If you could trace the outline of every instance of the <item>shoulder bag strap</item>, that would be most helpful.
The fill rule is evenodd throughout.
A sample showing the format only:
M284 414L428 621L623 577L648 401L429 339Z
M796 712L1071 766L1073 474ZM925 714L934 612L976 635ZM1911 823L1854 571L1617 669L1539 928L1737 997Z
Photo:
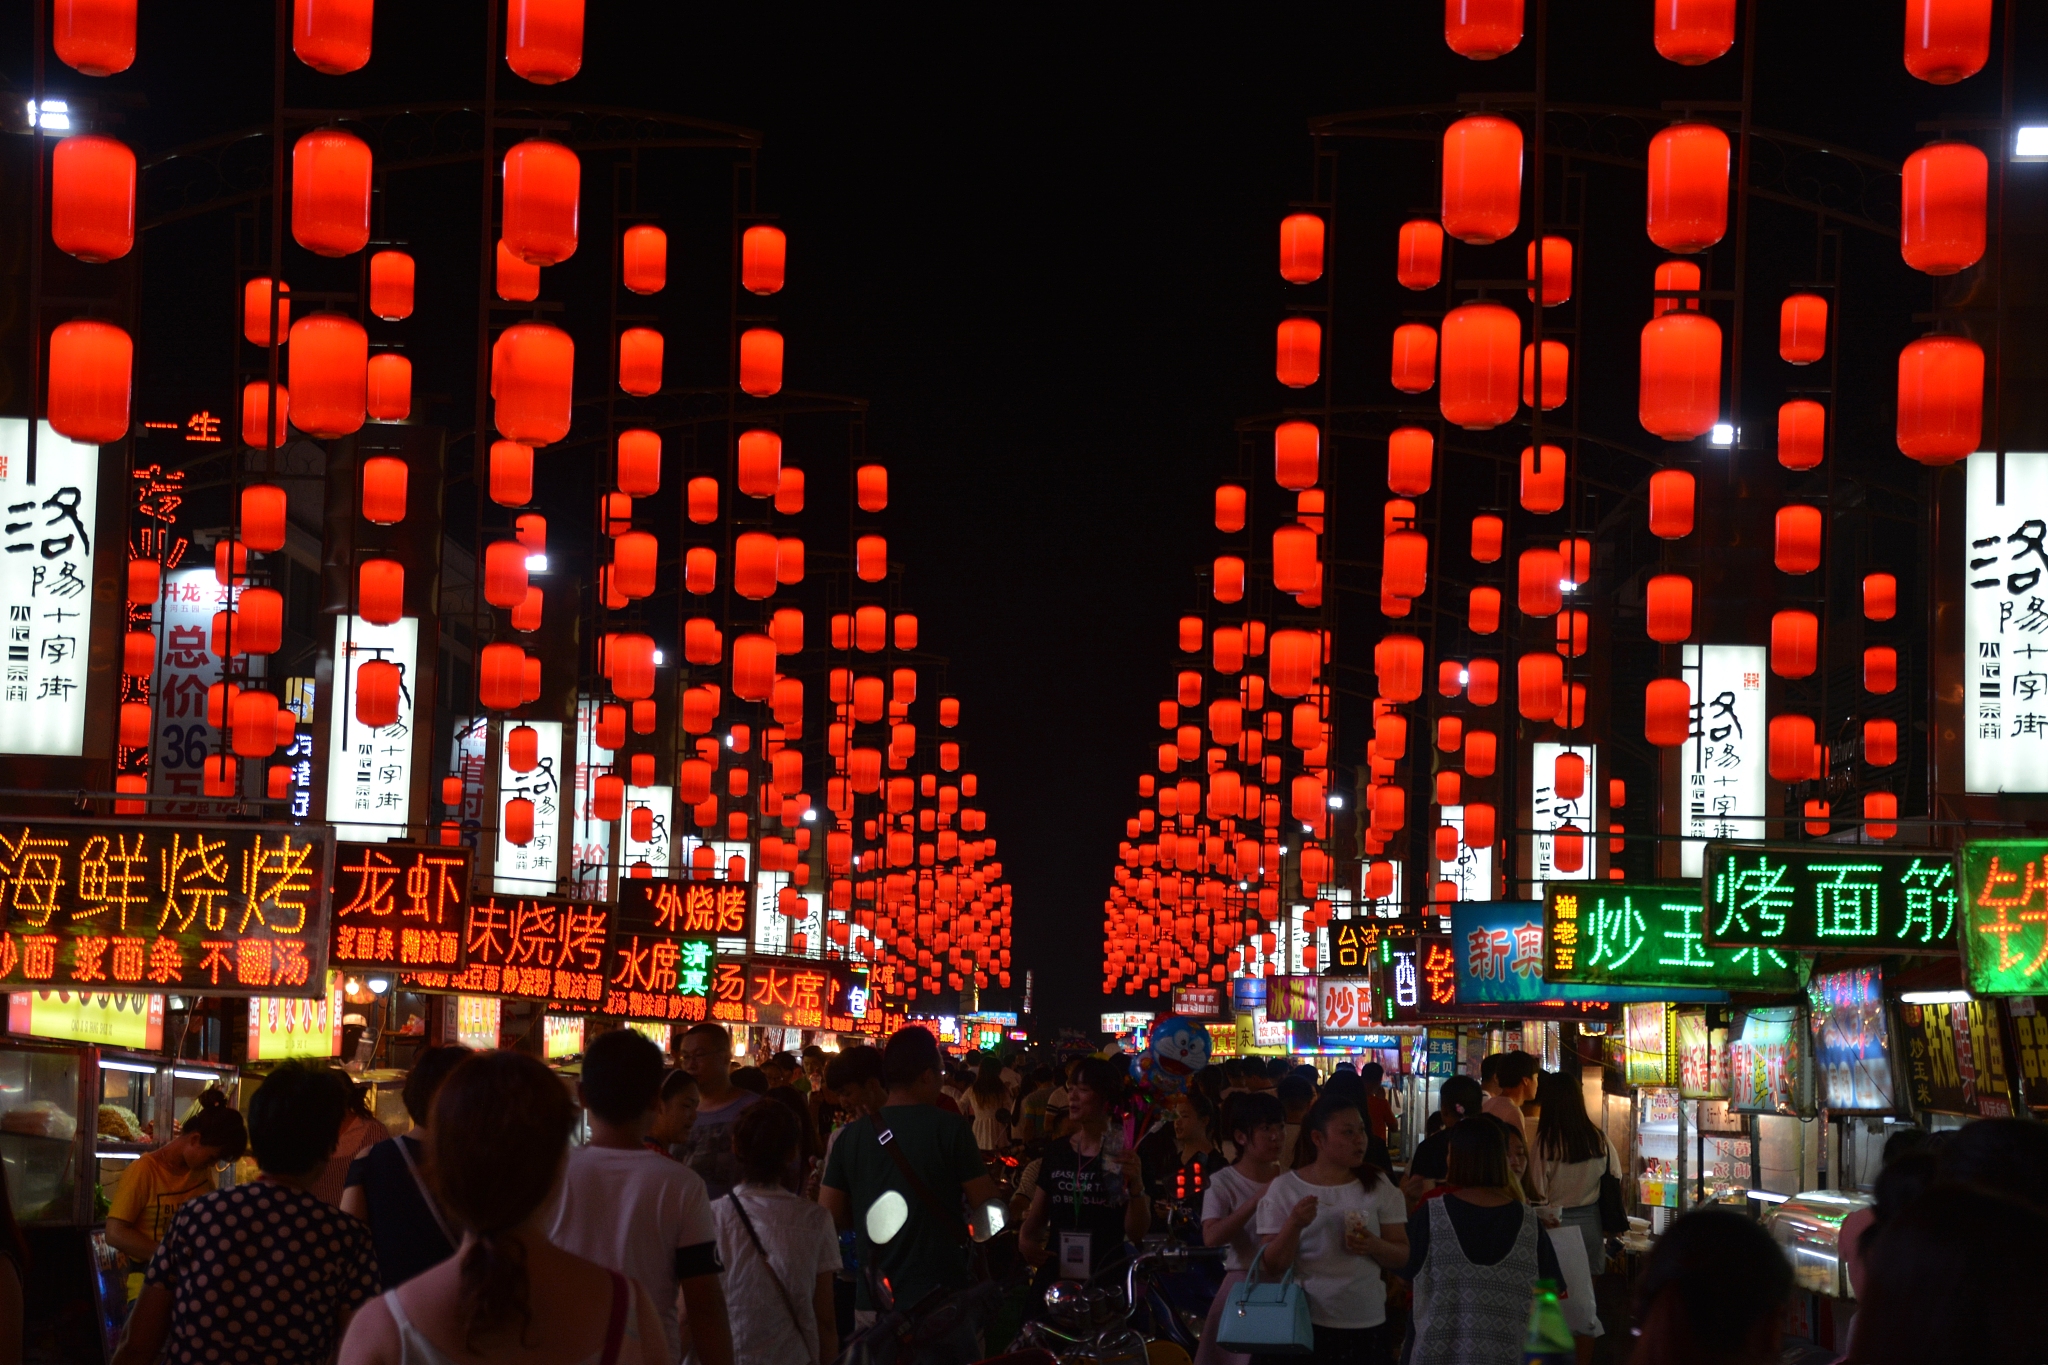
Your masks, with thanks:
M459 1249L462 1243L462 1236L453 1229L438 1206L438 1202L423 1178L410 1152L408 1142L401 1136L392 1139L427 1209L450 1246Z
M777 1273L735 1187L727 1196L747 1233L754 1248L762 1261L768 1277L775 1286L797 1332L800 1342L804 1340L802 1317L788 1288Z
M919 1177L910 1162L898 1147L892 1130L878 1122L876 1126L877 1140L884 1151L890 1155L899 1172L927 1210L937 1218L942 1226L951 1230L955 1236L964 1242L970 1241L963 1218L958 1210L948 1213L940 1202Z
M621 1351L630 1304L628 1283L624 1275L616 1271L610 1271L611 1289L611 1301L601 1365L617 1365Z

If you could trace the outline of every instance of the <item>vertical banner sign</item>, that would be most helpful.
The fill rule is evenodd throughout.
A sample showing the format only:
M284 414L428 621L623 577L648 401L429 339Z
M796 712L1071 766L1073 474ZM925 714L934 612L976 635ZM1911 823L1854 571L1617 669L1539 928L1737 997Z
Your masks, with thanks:
M580 696L577 707L572 839L569 887L573 899L599 901L611 899L611 852L612 822L595 817L594 784L599 768L610 766L612 751L597 747L595 730L599 704L593 698Z
M1308 918L1312 907L1302 904L1296 904L1288 907L1286 933L1286 968L1292 975L1310 975L1319 970L1323 964L1318 956L1312 964L1315 931Z
M1677 1016L1676 1051L1681 1099L1726 1100L1728 1092L1727 1057L1727 1030L1724 1026L1710 1025L1705 1010L1680 1011Z
M1730 1107L1736 1111L1810 1115L1812 1111L1811 1083L1808 1073L1809 1035L1802 1009L1797 1005L1768 1007L1738 1012L1730 1033L1729 1054Z
M674 799L672 786L635 787L628 785L625 797L626 830L623 863L628 870L643 863L649 867L651 877L660 878L669 876L673 870L672 828ZM651 814L649 837L644 841L634 837L631 817L634 810L647 808Z
M1701 877L1705 840L1761 839L1765 832L1767 782L1766 649L1760 646L1683 646L1683 671L1693 696L1691 735L1684 750L1684 833L1695 837L1681 843L1681 876Z
M1964 844L1958 859L1965 913L1963 937L1970 989L1977 995L2027 996L2048 994L2048 839L1975 841Z
M1599 846L1595 820L1599 776L1596 745L1532 744L1531 792L1532 829L1536 831L1532 841L1531 878L1534 894L1541 897L1544 884L1556 880L1587 880L1594 879ZM1548 832L1570 823L1583 832L1583 862L1577 872L1559 872L1554 865L1554 841ZM1575 799L1561 798L1554 790L1556 759L1569 751L1585 760L1584 791ZM1474 899L1492 899L1489 894Z
M165 574L159 613L158 661L152 688L155 706L150 778L152 794L196 799L151 804L152 813L160 815L208 815L226 813L233 804L197 801L203 792L203 763L214 747L215 735L208 723L207 690L222 679L224 660L211 652L210 627L213 614L228 607L229 594L209 566L181 569Z
M2048 547L2048 453L2006 452L2003 505L1997 498L1997 456L1981 451L1968 457L1965 528L1964 693L1964 789L1974 793L2040 793L2048 790Z
M462 803L460 809L450 814L461 824L463 844L473 849L479 848L485 794L489 717L477 717L456 722L453 736L450 773L462 781Z
M2013 1077L2006 1064L1996 1001L1971 1000L1963 1003L1899 1004L1898 1019L1906 1074L1916 1111L1961 1114L1974 1117L2002 1118L2014 1116Z
M459 973L467 966L464 937L472 852L460 847L389 844L341 844L336 859L332 964L341 969L418 970L440 968Z
M185 471L165 471L158 463L131 471L132 513L128 557L153 562L166 574L181 565L189 542L175 530L184 495ZM149 767L152 742L139 746L116 745L116 775L145 774ZM154 663L151 672L139 676L122 672L119 701L153 705ZM157 601L125 604L126 630L150 630L160 647L163 639L157 631ZM305 812L295 803L294 820L303 820Z
M311 729L314 720L316 700L316 681L310 677L293 677L285 680L284 708L294 716L295 726L291 742L282 752L281 760L289 765L290 781L290 814L294 823L304 823L310 814L314 750L314 741Z
M38 433L37 482L28 483L26 418L0 418L0 595L7 617L5 673L0 686L0 752L66 756L82 754L85 718L87 653L92 616L93 536L97 511L99 447L71 442L41 422Z
M1675 1007L1664 1003L1624 1005L1624 1022L1626 1081L1633 1086L1669 1086L1678 1083L1677 1013Z
M800 891L804 912L801 917L793 918L782 913L780 892L793 884L792 873L763 869L756 875L755 912L752 934L753 952L764 955L821 958L825 941L824 922L824 898L821 892L806 890ZM794 946L794 936L804 934L804 947L800 950ZM735 845L736 851L746 853L745 845Z
M374 843L404 836L409 825L418 622L409 616L389 625L375 625L361 618L335 618L334 685L330 708L326 814L339 839ZM396 720L393 724L373 729L356 720L356 680L362 665L375 659L396 664L401 676Z
M559 779L563 724L549 721L501 721L498 799L500 812L507 801L523 796L534 805L533 838L525 845L516 845L504 836L501 817L494 861L494 889L501 894L547 896L555 893L559 868L559 805L562 795ZM527 725L537 732L538 761L534 768L524 773L514 771L504 736L519 725Z
M1490 900L1494 898L1493 877L1494 852L1492 845L1474 850L1464 842L1464 806L1441 807L1442 823L1457 830L1460 838L1455 857L1450 860L1436 860L1437 879L1454 883L1458 888L1458 900ZM1397 870L1395 904L1398 909L1399 882Z

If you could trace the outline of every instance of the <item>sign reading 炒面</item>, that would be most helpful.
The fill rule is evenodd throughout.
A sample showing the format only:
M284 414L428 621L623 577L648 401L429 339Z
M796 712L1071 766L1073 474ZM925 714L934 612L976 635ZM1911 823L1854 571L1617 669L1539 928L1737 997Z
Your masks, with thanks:
M1531 779L1532 849L1530 877L1535 894L1540 896L1544 885L1553 880L1585 880L1594 879L1599 842L1595 837L1598 756L1597 745L1565 745L1541 742L1532 745ZM1562 797L1554 788L1556 760L1568 752L1576 755L1584 761L1583 791L1575 798ZM1580 867L1568 873L1557 868L1555 831L1569 824L1582 832ZM1490 895L1475 899L1490 900Z
M2003 499L1998 499L1998 456L1990 451L1971 454L1966 463L1963 737L1965 790L1975 793L2037 793L2048 791L2048 520L2048 453L2005 452Z
M1684 833L1698 837L1681 842L1681 877L1701 877L1705 843L1709 840L1761 839L1765 830L1767 786L1766 648L1747 645L1682 646L1682 669L1693 698L1691 732L1683 751Z
M1962 1003L1898 1004L1898 1044L1914 1108L1921 1113L1947 1113L1986 1118L2013 1117L2014 1111L2013 1074L2006 1061L1998 1015L1998 1002L1971 1000Z
M1786 952L1860 951L1882 953L1947 954L1956 952L1955 931L1959 898L1953 856L1932 853L1879 851L1859 845L1737 845L1710 843L1705 858L1707 943L1724 947L1764 947Z
M460 973L467 965L464 936L470 881L470 850L458 846L342 843L337 850L333 904L332 964L339 969L410 971L437 969Z
M1957 858L1964 911L1963 940L1970 989L1977 995L2048 995L2048 839L1971 841L1964 844Z
M555 893L560 866L560 769L562 723L547 721L500 722L498 798L499 808L515 798L524 798L534 804L532 837L524 846L512 842L501 827L497 836L492 888L500 894L550 896ZM523 773L514 770L507 734L523 725L536 731L536 766Z
M334 682L330 705L326 813L340 839L370 842L405 835L410 813L418 618L406 617L387 625L376 625L360 617L341 616L335 619ZM371 728L356 718L356 693L361 666L374 660L395 664L401 670L396 718L391 725Z
M202 995L312 995L320 992L327 964L333 849L331 831L314 827L0 820L0 989L124 990Z
M83 752L87 689L87 660L94 606L92 589L100 450L59 436L45 421L38 424L36 482L28 482L27 419L0 417L0 599L7 613L6 656L0 678L0 753L76 756Z
M699 1022L708 1019L711 983L716 971L715 939L716 895L712 883L680 883L666 879L622 879L601 1011L648 1020Z
M604 997L605 969L609 956L613 907L608 905L492 894L474 897L467 907L464 942L468 965L462 972L431 971L407 972L400 981L408 989L475 995L490 995L561 1002L566 1009L597 1010Z
M1544 906L1531 900L1483 903L1459 903L1453 907L1451 944L1455 957L1456 1005L1509 1006L1543 1003L1605 1002L1610 1003L1653 1000L1716 1003L1726 1000L1725 991L1685 987L1638 987L1548 981L1545 976Z
M1374 1012L1372 980L1369 976L1342 977L1330 976L1322 978L1319 1002L1319 1030L1323 1035L1357 1033L1373 1029L1379 1024Z
M1638 885L1603 882L1585 886L1557 883L1546 888L1544 916L1546 958L1542 971L1548 981L1635 986L1691 986L1744 990L1793 990L1799 986L1799 959L1775 948L1709 946L1704 939L1705 908L1698 884Z

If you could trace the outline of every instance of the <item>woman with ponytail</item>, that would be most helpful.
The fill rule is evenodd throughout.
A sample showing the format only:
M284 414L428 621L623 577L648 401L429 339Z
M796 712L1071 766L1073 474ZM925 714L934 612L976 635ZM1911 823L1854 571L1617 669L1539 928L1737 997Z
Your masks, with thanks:
M554 1246L547 1238L577 1112L559 1079L536 1059L495 1050L466 1058L448 1075L434 1099L428 1139L428 1177L441 1208L462 1234L457 1254L362 1308L342 1345L341 1365L668 1365L667 1343L655 1305L631 1279Z

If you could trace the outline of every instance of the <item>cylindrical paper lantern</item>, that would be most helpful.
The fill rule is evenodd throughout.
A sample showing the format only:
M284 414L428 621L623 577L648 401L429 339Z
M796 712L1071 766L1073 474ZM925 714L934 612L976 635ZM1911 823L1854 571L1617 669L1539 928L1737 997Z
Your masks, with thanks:
M1647 232L1654 244L1679 255L1696 252L1716 244L1726 234L1731 152L1728 134L1710 124L1684 123L1662 129L1652 137L1648 152Z
M1701 313L1675 311L1656 317L1642 329L1640 355L1639 420L1645 429L1669 441L1690 440L1707 434L1717 422L1720 406L1722 335L1718 324Z
M495 291L501 299L511 302L529 302L538 298L541 279L540 266L528 263L513 253L501 238L496 245L494 284Z
M659 492L662 450L660 434L650 430L636 428L620 432L617 444L616 484L619 490L633 497L647 497Z
M1468 243L1484 246L1512 235L1519 223L1524 135L1515 122L1489 113L1460 118L1445 130L1442 153L1442 227L1449 235Z
M1810 293L1788 295L1781 305L1779 346L1781 358L1792 364L1803 365L1814 363L1825 356L1827 333L1828 304L1826 298Z
M386 558L375 558L364 561L358 568L358 614L373 624L386 625L394 623L403 616L404 568L398 561Z
M1954 84L1982 70L1989 56L1992 10L1991 0L1909 0L1906 6L1904 63L1909 72L1918 79L1936 85Z
M622 282L630 292L643 295L658 293L666 286L667 236L661 228L648 224L641 224L626 229L622 239Z
M1541 281L1544 307L1554 307L1569 301L1572 291L1574 248L1570 239L1556 236L1545 236L1542 240ZM1526 249L1526 272L1531 284L1525 294L1533 301L1537 294L1535 283L1538 278L1538 244L1532 241Z
M1294 492L1313 487L1318 482L1320 471L1319 450L1320 432L1314 423L1303 421L1288 421L1278 424L1274 433L1275 479L1282 487ZM1242 521L1240 507L1239 525L1241 529Z
M1649 487L1649 523L1652 534L1662 539L1678 539L1691 534L1694 525L1695 479L1689 471L1668 469L1656 472L1651 477Z
M366 412L370 419L383 422L402 422L410 416L412 379L412 364L408 358L394 352L383 352L368 359L366 370Z
M285 444L289 407L289 390L282 382L273 387L264 381L252 381L244 385L241 433L244 444L261 449ZM270 436L266 438L266 415L274 419L270 424Z
M1924 464L1939 466L1951 463L1975 451L1981 442L1984 399L1985 356L1980 346L1964 337L1932 334L1911 343L1901 351L1898 364L1897 444L1903 454Z
M783 383L784 353L784 338L780 332L769 328L748 328L740 337L740 385L743 391L755 397L771 396L780 391Z
M1502 553L1504 533L1504 524L1501 518L1488 514L1474 516L1471 523L1470 554L1475 563L1493 563L1499 560Z
M489 494L493 502L507 507L523 507L532 501L533 451L531 447L510 439L492 442L489 452Z
M90 445L111 444L126 435L129 425L133 345L128 333L110 323L84 320L62 323L50 333L46 419L53 430L71 440Z
M1519 407L1518 381L1521 350L1520 316L1495 302L1461 304L1443 319L1440 406L1447 421L1472 430L1490 429L1513 419Z
M784 287L786 276L787 239L784 230L771 225L757 224L746 229L742 237L742 285L750 293L765 296L777 293Z
M1438 341L1437 329L1422 323L1405 323L1395 329L1392 347L1391 382L1396 389L1408 393L1425 392L1435 384Z
M355 717L358 722L372 729L382 728L396 723L399 718L403 675L397 664L380 659L363 662L358 668L354 685Z
M1539 617L1554 616L1561 607L1562 597L1561 582L1563 573L1562 558L1555 549L1535 548L1521 552L1518 562L1518 606L1522 614Z
M574 372L574 342L565 331L545 323L521 322L502 332L492 349L491 392L494 401L493 422L501 437L531 446L544 446L560 441L570 430Z
M1648 580L1645 589L1646 629L1650 638L1661 643L1679 643L1690 637L1692 630L1694 587L1691 578L1680 574L1658 574Z
M367 144L354 135L336 128L319 128L301 135L293 146L290 226L294 241L309 251L325 257L340 257L361 250L369 240L372 154Z
M1517 703L1519 713L1523 718L1534 721L1547 721L1555 718L1564 704L1563 681L1563 661L1554 651L1523 654L1518 660L1517 673L1518 690Z
M1889 694L1897 688L1897 650L1890 646L1868 646L1863 652L1863 681L1865 690L1874 694Z
M1866 575L1862 587L1862 610L1865 618L1874 621L1886 621L1894 618L1897 610L1897 580L1893 574L1879 572Z
M1818 617L1813 613L1801 610L1782 610L1772 615L1769 662L1773 673L1786 678L1803 678L1811 675L1816 667L1818 642Z
M1305 284L1320 278L1323 272L1325 222L1320 216L1310 213L1294 213L1284 218L1280 225L1280 244L1279 265L1281 277L1290 283Z
M252 549L266 554L283 548L286 534L286 495L284 489L276 485L260 483L243 486L241 497L241 516L240 539Z
M1413 290L1426 290L1440 284L1441 276L1444 231L1439 223L1425 219L1406 221L1399 230L1397 267L1397 280L1403 287Z
M1497 630L1500 622L1501 594L1497 588L1485 586L1471 588L1468 598L1468 627L1474 634L1491 634Z
M1279 324L1276 333L1276 376L1281 383L1291 388L1303 388L1315 384L1320 376L1321 326L1312 319L1304 317L1289 317Z
M1866 822L1865 833L1872 839L1887 840L1897 836L1896 818L1898 811L1897 795L1889 792L1873 791L1865 794L1863 798L1863 815Z
M1540 461L1535 447L1524 447L1521 455L1519 500L1524 510L1540 514L1556 512L1563 506L1566 469L1565 453L1560 447L1546 443L1541 447Z
M1787 469L1801 471L1818 467L1825 455L1827 411L1823 405L1813 400L1797 399L1781 404L1778 416L1777 449L1778 462Z
M1806 574L1818 568L1821 560L1823 531L1823 517L1819 508L1809 505L1791 504L1779 509L1775 522L1774 561L1779 571L1792 574Z
M1657 0L1654 9L1653 42L1660 55L1680 65L1693 66L1705 64L1725 54L1733 44L1736 18L1736 0Z
M288 338L291 321L289 287L273 295L272 282L267 278L255 278L245 284L243 298L243 335L251 344L266 347L270 345L273 307L277 314L277 320Z
M660 332L648 327L632 327L621 333L618 345L618 381L623 392L636 397L646 397L658 392L662 383L664 340Z
M1818 777L1814 762L1815 728L1812 718L1804 715L1788 714L1770 718L1768 730L1768 772L1772 781L1793 782Z
M1882 719L1872 719L1864 721L1862 733L1864 761L1869 765L1879 767L1889 766L1897 761L1898 754L1896 721Z
M54 7L51 37L54 51L65 64L85 75L99 77L124 71L135 61L137 0L58 0Z
M1691 699L1689 686L1683 679L1653 679L1647 684L1645 696L1645 740L1653 746L1664 748L1680 747L1687 742L1691 731Z
M293 50L303 63L324 75L346 74L361 69L370 59L373 29L373 0L295 0L292 33Z
M577 248L580 199L580 161L574 152L559 142L537 137L515 144L504 156L502 238L509 253L533 266L554 266L572 257ZM513 5L535 5L539 0L512 0Z
M1563 406L1568 394L1570 353L1566 343L1545 338L1541 348L1541 370L1542 408L1547 411ZM1537 347L1532 343L1523 348L1523 366L1522 403L1531 406L1535 404L1537 380Z
M303 316L291 325L288 358L288 386L292 392L291 425L317 439L334 439L359 431L366 418L368 399L368 338L363 326L354 319L331 311Z
M1976 146L1960 142L1940 142L1918 149L1907 158L1902 171L1901 255L1909 267L1936 276L1952 275L1977 263L1985 252L1987 232L1988 158Z
M134 153L116 138L87 133L59 140L52 154L50 189L51 239L59 249L83 261L98 263L121 258L133 248L136 193L136 159Z
M1423 427L1404 427L1391 432L1389 439L1388 464L1388 485L1391 491L1412 496L1419 496L1428 492L1432 482L1434 443L1433 433Z

